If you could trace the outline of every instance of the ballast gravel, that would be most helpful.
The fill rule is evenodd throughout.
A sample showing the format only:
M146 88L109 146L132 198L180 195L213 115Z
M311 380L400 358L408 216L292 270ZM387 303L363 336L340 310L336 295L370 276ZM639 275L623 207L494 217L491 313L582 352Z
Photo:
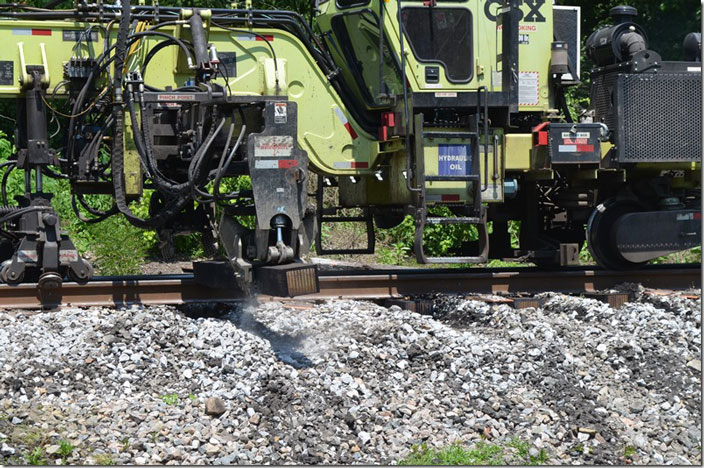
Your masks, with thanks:
M236 307L213 306L180 310L172 307L92 308L33 314L0 311L0 464L24 464L32 450L40 446L46 463L61 463L61 441L68 441L76 448L64 457L66 463L169 464L336 463L393 464L409 454L414 444L443 447L457 440L469 447L482 440L505 447L516 438L529 444L531 454L545 453L549 464L701 464L701 300L643 295L616 310L598 301L549 293L542 296L543 307L520 310L456 298L441 298L434 317L368 303L340 300L319 304L274 302ZM525 464L525 459L507 449L505 461Z

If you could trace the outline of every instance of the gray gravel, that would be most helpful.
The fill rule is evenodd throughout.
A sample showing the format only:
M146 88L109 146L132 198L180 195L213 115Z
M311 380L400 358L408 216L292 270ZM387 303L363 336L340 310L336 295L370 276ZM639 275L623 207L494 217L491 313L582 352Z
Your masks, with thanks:
M483 439L503 446L516 437L530 444L532 455L542 449L554 464L701 464L701 302L672 296L645 296L616 310L593 300L546 293L543 308L521 310L458 299L444 301L436 318L362 302L336 301L316 305L268 303L231 309L222 317L196 318L192 309L185 312L171 307L137 307L116 310L67 308L59 312L28 315L0 312L0 464L27 463L24 458L33 447L42 446L48 462L58 461L59 440L67 440L77 447L65 460L70 463L167 464L310 463L392 463L406 456L416 443L439 447L458 440L470 446Z

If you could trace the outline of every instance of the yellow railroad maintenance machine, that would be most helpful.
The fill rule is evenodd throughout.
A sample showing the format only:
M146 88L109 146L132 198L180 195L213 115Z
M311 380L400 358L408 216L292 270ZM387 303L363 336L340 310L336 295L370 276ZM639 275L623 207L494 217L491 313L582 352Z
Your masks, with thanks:
M612 25L594 32L584 46L592 61L590 110L574 122L565 101L565 89L580 82L580 9L554 6L547 0L316 0L311 22L290 11L243 9L191 9L139 4L125 0L115 5L78 0L72 10L33 8L15 4L0 5L0 97L17 99L16 153L3 167L3 198L0 208L0 278L10 284L37 280L41 287L57 287L65 279L89 281L93 268L76 250L51 205L51 194L43 192L44 177L68 178L75 210L87 223L123 215L135 226L156 230L164 243L174 234L200 231L211 248L221 244L228 260L196 264L196 276L206 277L219 264L242 284L258 281L266 291L294 295L317 289L316 269L300 260L314 242L318 253L373 252L375 228L391 228L409 215L415 220L415 256L420 263L485 263L491 258L518 258L542 265L574 265L585 241L598 264L611 269L630 268L669 253L701 245L701 34L688 34L684 44L687 61L669 62L648 48L647 33L636 23L636 9L625 6L612 9ZM479 239L446 257L429 257L424 249L424 229L429 225L476 225ZM320 225L343 221L366 222L369 245L358 252L326 250ZM4 184L12 170L25 171L25 195L8 201ZM136 216L129 205L146 192L151 193L149 217ZM108 194L115 200L112 208L103 212L90 205L90 194ZM511 246L507 225L510 220L520 221L520 247ZM48 120L60 124L62 143L50 145ZM317 174L315 197L307 192L311 173ZM251 178L251 188L230 182L243 175ZM330 187L338 188L334 205L324 195ZM361 216L348 216L348 207L360 209Z

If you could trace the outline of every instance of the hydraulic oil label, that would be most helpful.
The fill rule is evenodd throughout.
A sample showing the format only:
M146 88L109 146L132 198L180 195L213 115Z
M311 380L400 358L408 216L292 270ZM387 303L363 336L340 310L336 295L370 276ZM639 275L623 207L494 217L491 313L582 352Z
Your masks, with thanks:
M471 174L471 146L468 144L440 144L438 147L438 175L445 176L458 176Z

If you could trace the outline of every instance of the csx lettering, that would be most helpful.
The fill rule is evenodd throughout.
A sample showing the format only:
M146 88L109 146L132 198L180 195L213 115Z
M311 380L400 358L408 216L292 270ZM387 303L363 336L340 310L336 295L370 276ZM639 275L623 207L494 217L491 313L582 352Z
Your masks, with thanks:
M527 6L529 10L525 16L521 9L519 21L532 22L544 22L547 20L540 11L541 7L545 4L545 0L518 0L518 4ZM502 0L487 0L484 7L485 16L491 21L496 22L498 16L493 12L497 12L502 5ZM497 5L493 9L492 5Z
M490 7L494 4L498 5L500 7L503 1L499 0L488 0L485 4L484 10L485 12L485 16L491 21L495 22L497 18L497 16L492 13L492 8ZM494 9L495 12L499 9Z
M545 0L525 0L525 4L529 7L530 10L526 16L525 19L526 22L545 22L546 18L542 15L540 11L540 7L545 4Z

